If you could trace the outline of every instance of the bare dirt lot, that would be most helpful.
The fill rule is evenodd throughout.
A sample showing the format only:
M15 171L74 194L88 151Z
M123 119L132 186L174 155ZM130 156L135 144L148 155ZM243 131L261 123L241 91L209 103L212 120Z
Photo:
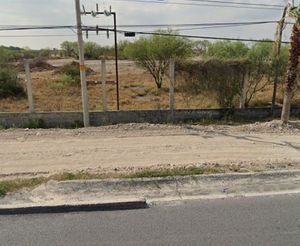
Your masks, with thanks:
M32 84L35 108L36 112L61 111L81 111L82 107L80 86L68 86L63 84L60 74L57 73L57 68L72 62L72 59L60 59L56 60L49 60L50 67L45 69L39 69L32 67ZM158 90L150 73L143 69L136 66L133 61L119 60L120 90L120 110L164 109L168 108L169 102L169 83L168 78L165 79L162 89ZM101 75L100 76L101 61L94 60L85 61L88 67L92 69L94 73L88 76L89 109L92 111L102 111L102 99L101 101L102 90L100 81ZM175 96L175 102L176 108L215 108L219 106L215 98L211 95L192 95L183 93L180 89L180 81L176 81ZM108 110L116 110L116 99L115 70L114 61L107 61L107 78L109 82L107 86L108 104ZM0 99L0 112L24 112L28 111L28 104L26 98L7 98L5 99ZM273 85L269 85L263 90L257 93L254 97L250 106L267 106L271 102ZM278 98L277 102L282 103L283 93L281 84L278 89ZM25 88L25 74L21 66L19 75ZM300 95L298 92L293 99L295 104L300 104Z
M0 130L0 177L31 176L37 174L52 174L65 171L75 171L86 170L98 172L113 171L117 172L148 167L177 166L185 165L210 166L234 165L241 171L281 168L300 168L300 122L294 122L286 127L282 127L278 121L235 126L225 125L212 125L208 126L196 125L164 125L142 124L131 124L107 126L97 128L77 129L70 130L64 129L33 130L25 129Z

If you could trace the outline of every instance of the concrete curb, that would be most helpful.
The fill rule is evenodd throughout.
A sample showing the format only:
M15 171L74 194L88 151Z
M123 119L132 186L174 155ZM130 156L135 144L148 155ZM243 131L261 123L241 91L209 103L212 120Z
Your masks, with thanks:
M128 210L139 209L143 209L148 208L148 204L147 204L146 200L137 200L135 201L129 201L115 202L105 203L83 204L75 204L53 205L48 205L30 206L8 207L10 206L4 207L0 207L0 215L9 215L32 214L36 214L59 213L80 212L103 211Z
M73 180L67 181L55 182L55 188L59 191L66 189L72 190L75 189L80 189L80 187L85 186L106 189L111 191L125 187L124 191L129 189L127 187L132 187L136 189L143 187L159 187L165 185L185 184L191 182L203 182L210 183L226 181L228 182L248 180L274 180L279 179L300 178L300 170L279 170L277 171L254 172L244 173L231 173L209 174L186 176L154 177L156 178L143 178L121 179L117 179L99 180L95 179L89 180Z
M66 181L59 182L51 181L29 192L22 192L10 195L0 201L0 215L27 214L56 213L61 213L85 211L106 211L117 210L144 209L151 205L161 201L167 201L197 199L209 199L248 196L274 195L279 194L300 193L300 170L278 170L256 173L235 173L189 176L179 176L173 177L151 178L119 179L104 180ZM55 205L52 201L59 201Z

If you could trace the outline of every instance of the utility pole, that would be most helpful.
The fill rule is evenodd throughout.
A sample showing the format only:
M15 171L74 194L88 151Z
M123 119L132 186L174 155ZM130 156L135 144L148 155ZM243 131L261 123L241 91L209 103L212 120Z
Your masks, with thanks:
M26 60L25 63L26 82L27 88L28 101L29 107L29 113L34 113L34 103L32 89L32 80L30 70L30 66L29 61Z
M282 37L284 26L286 16L288 7L287 5L284 9L282 17L280 21L278 22L276 36L276 40L274 44L274 50L275 66L275 70L274 85L273 90L272 103L271 110L272 114L274 113L275 105L276 102L277 88L279 77L279 71L280 57L281 49Z
M169 70L170 68L170 76L169 93L169 108L173 116L174 107L175 109L174 96L175 79L175 60L176 59L172 58L170 60Z
M81 14L80 5L80 0L75 0L76 11L77 27L78 42L79 48L79 57L80 69L81 85L82 95L83 115L84 127L89 127L90 125L89 115L88 100L87 88L86 77L86 70L84 60L84 46L82 32Z
M106 61L103 59L101 62L101 74L102 90L102 108L103 112L106 112L107 110L107 101L106 84L106 78L107 80L106 71Z
M116 80L116 86L117 102L117 110L120 110L120 101L119 88L119 84L118 61L118 48L117 35L116 18L116 13L111 13L113 14L114 22L114 34L115 50L115 58Z
M114 32L115 54L115 65L116 85L117 110L120 110L120 104L119 85L119 78L118 59L118 52L117 33L116 16L116 12L112 12L111 10L111 6L109 10L105 10L101 12L99 12L99 7L97 3L96 5L96 11L86 11L84 8L84 14L86 15L90 15L94 17L97 17L97 15L113 16L114 26L113 30L100 28L99 28L97 24L96 28L85 28L82 30L86 31L88 37L88 32L91 31L96 31L97 35L98 35L99 30L102 31L106 31L109 38L109 32L112 31Z
M243 83L242 81L241 87L242 91L241 89L240 102L240 108L243 109L246 107L247 93L249 85L249 72L248 67L245 71L244 76Z

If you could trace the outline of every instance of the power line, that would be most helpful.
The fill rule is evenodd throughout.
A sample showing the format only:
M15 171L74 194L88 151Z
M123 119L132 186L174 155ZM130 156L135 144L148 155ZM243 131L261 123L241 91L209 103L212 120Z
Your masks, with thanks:
M275 41L269 40L260 40L256 39L240 38L220 37L204 36L193 35L177 34L170 33L152 32L139 31L125 30L117 30L118 33L125 33L129 32L137 34L146 35L150 35L171 36L176 37L195 38L200 39L221 40L235 41L254 42L273 42ZM73 26L50 26L28 27L22 26L24 27L7 28L1 29L0 27L0 31L4 31L23 30L39 30L60 29L66 29L73 28ZM83 30L86 31L94 31L97 29L94 27L83 26ZM99 27L100 32L101 31L115 31L112 29ZM221 23L210 23L216 25L221 25ZM287 44L290 42L281 42Z
M46 35L40 34L42 35L36 34L31 34L27 35L0 35L0 38L14 38L14 37L18 38L25 37L23 38L32 37L74 37L78 34L44 34ZM106 36L106 34L99 34L100 37L101 36ZM99 36L95 34L91 34L91 36Z
M197 30L212 29L227 28L231 28L245 26L245 24L238 24L236 25L226 25L210 26L199 27L185 28L179 28L173 30L175 31L184 31ZM250 26L249 24L248 26Z
M0 38L5 38L22 37L26 38L27 37L68 37L75 36L78 34L74 33L76 34L38 34L20 35L0 35ZM178 31L183 31L198 30L216 28L227 28L239 26L245 26L245 24L237 24L233 25L226 25L208 26L204 26L189 28L181 28L173 29L171 30ZM111 27L109 26L102 26L98 28L100 28L104 29L106 27ZM162 26L164 25L160 25L160 27L165 27L165 28L169 27L168 25ZM186 25L180 25L178 26L172 26L175 27L181 27ZM98 34L101 36L108 36L105 34ZM140 26L143 27L153 27L151 26ZM92 36L96 36L96 34L92 34ZM125 27L131 27L129 26L122 26ZM140 27L138 26L133 26L136 27ZM90 33L89 36L91 35Z
M64 29L77 28L74 26L21 26L17 27L12 27L4 28L0 28L0 31L14 31L31 30L43 30L60 29Z
M203 36L195 35L177 34L173 33L153 32L138 31L126 30L117 30L118 33L132 33L144 35L155 35L162 36L177 37L181 37L199 39L219 40L237 41L250 42L258 42L271 43L275 42L272 40L265 39L259 40L259 39L239 38L223 37ZM94 27L88 27L83 29L85 31L94 31L97 29ZM114 31L113 29L99 28L100 31ZM285 44L289 44L291 42L284 41L281 43Z
M150 27L179 27L198 26L210 26L214 27L214 26L233 25L231 26L240 25L253 25L270 24L274 24L279 22L277 21L258 21L254 22L224 22L206 23L194 23L176 24L147 24L129 25L118 25L118 27L131 27L129 28L136 27L145 27L143 28ZM112 27L110 26L101 26L104 27Z
M238 5L255 6L269 7L282 8L284 7L284 5L268 4L264 3L244 2L237 2L229 1L213 0L184 0L187 1L202 2L219 3L225 4Z
M220 40L236 41L251 42L259 42L272 43L275 41L271 40L261 40L255 39L239 38L221 37L203 36L192 35L178 34L166 34L151 32L135 32L136 34L153 35L170 36L177 37L194 38L201 39ZM284 41L281 43L288 44L291 42ZM122 32L129 32L127 31L119 31Z
M270 7L248 6L244 6L240 5L240 6L224 4L216 4L196 3L178 2L168 2L152 0L113 0L111 1L126 2L145 3L147 4L152 3L157 4L176 5L190 6L194 6L203 7L203 6L208 7L221 7L230 8L249 9L268 10L282 10L283 7Z
M132 25L128 24L120 25L116 26L119 28L148 28L171 27L192 27L190 26L197 27L195 26L202 27L209 27L226 26L230 25L233 26L248 25L252 25L273 24L278 23L278 21L257 21L255 22L226 22L204 23L189 23L167 24L137 24ZM65 29L71 29L76 28L73 26L24 26L26 25L19 26L15 25L9 26L1 26L0 24L0 31L12 31L33 30L44 30ZM103 28L109 28L113 26L109 25L104 25L100 27Z

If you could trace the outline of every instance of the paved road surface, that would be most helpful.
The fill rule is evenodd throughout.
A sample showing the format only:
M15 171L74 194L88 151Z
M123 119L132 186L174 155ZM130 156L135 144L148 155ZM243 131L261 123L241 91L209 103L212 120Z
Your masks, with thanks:
M207 129L202 131L180 129L144 131L133 130L129 131L123 130L116 131L112 130L90 129L83 133L78 130L40 130L0 132L0 175L9 175L21 173L58 172L65 170L80 170L90 168L94 169L100 168L131 167L144 167L162 164L170 164L177 165L211 163L227 164L248 163L262 164L273 163L300 163L300 134L292 135L258 133L228 132L221 132Z
M245 198L218 200L199 200L181 203L158 205L145 210L118 211L106 212L79 213L40 215L12 216L0 216L0 234L1 246L48 246L81 246L85 245L92 246L120 245L133 246L159 246L163 245L180 246L201 245L242 246L298 246L300 241L300 195L287 195L283 196L252 198Z

